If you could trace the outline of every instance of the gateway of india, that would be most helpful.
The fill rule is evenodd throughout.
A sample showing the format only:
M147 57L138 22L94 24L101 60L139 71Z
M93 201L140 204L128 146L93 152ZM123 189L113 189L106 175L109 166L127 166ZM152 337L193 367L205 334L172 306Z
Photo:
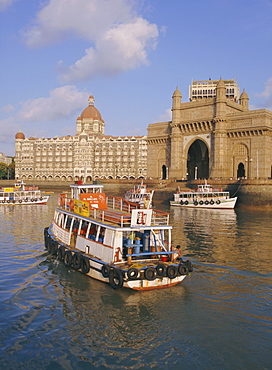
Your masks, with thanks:
M172 97L172 121L149 124L147 136L127 137L113 137L104 134L105 124L99 111L94 105L93 95L89 96L89 105L83 111L76 121L76 135L50 138L28 138L20 131L15 136L16 155L15 160L15 174L17 179L53 181L64 181L106 179L131 179L144 178L177 180L208 179L267 178L272 178L272 112L265 109L249 110L247 93L243 91L241 95L236 80L221 80L193 81L189 89L189 102L182 102L182 95L177 87Z
M157 178L177 180L208 179L232 179L245 178L249 179L272 178L272 112L266 109L250 110L248 105L249 97L244 90L240 96L238 84L235 80L221 80L194 81L189 88L189 102L182 102L182 95L177 87L172 97L172 121L150 124L148 128L148 136L147 140L148 146L148 175L153 178Z

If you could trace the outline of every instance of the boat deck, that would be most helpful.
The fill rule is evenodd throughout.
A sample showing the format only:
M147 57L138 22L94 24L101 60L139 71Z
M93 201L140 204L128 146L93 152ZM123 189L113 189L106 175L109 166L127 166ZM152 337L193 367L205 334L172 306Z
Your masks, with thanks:
M114 226L125 227L130 227L132 223L133 219L133 213L135 209L139 217L147 217L148 211L151 216L151 225L169 225L169 213L163 212L158 210L152 209L139 208L139 205L129 202L122 198L110 196L106 196L106 208L100 208L92 206L87 202L79 200L73 200L65 196L65 198L61 199L60 198L59 207L63 209L71 211L76 214L95 219L101 222L105 222L110 224ZM139 220L139 224L142 222Z

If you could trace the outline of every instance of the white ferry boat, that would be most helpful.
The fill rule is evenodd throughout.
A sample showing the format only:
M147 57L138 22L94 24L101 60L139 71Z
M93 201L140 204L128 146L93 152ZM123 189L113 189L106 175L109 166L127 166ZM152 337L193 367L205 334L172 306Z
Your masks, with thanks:
M138 185L135 185L133 189L129 190L125 193L125 200L135 203L139 204L141 207L148 208L152 208L152 202L154 191L155 190L148 189L145 184L142 183Z
M36 204L46 204L49 198L49 195L42 195L38 187L34 185L28 186L22 181L15 183L14 187L8 187L0 188L0 204L4 205L9 204L13 205Z
M45 246L50 254L54 255L67 266L79 271L93 278L110 284L114 290L123 287L138 290L148 290L173 286L181 282L192 270L192 263L188 260L183 260L180 255L180 247L171 248L171 232L172 226L169 225L169 214L158 210L141 208L136 204L119 197L109 196L102 192L103 185L85 185L79 183L71 185L71 198L66 194L60 194L55 212L53 223L48 227L44 229Z
M230 209L234 208L238 197L230 197L230 193L227 191L222 191L222 189L218 189L212 188L212 186L208 184L204 184L202 185L198 185L198 188L196 190L186 191L178 191L174 195L174 200L169 202L171 206L188 207L201 208L226 209Z

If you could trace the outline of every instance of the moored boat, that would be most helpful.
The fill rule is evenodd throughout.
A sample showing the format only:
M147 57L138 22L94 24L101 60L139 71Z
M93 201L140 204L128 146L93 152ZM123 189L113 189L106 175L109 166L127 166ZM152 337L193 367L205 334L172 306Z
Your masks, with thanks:
M66 194L60 194L54 217L53 223L44 230L45 246L50 254L57 256L67 267L71 267L95 279L108 283L115 289L123 287L139 290L146 290L169 287L178 284L192 271L191 261L182 259L179 246L175 248L171 247L171 232L172 228L169 224L169 214L158 210L142 208L138 205L119 197L109 196L102 192L103 185L83 184L79 183L71 185L71 198Z
M187 207L202 208L225 209L233 209L235 206L238 197L230 197L230 193L221 189L212 188L212 185L206 184L198 185L197 190L183 191L178 190L174 195L174 200L170 201L171 206Z
M135 203L139 204L141 207L148 208L152 208L152 202L154 191L155 190L148 189L145 184L144 185L142 181L141 184L139 184L135 185L133 189L128 190L125 194L125 200Z
M0 188L0 204L5 205L9 204L14 205L37 204L46 204L49 198L49 195L42 195L41 191L38 186L32 185L26 185L23 181L19 181L12 187L8 187Z

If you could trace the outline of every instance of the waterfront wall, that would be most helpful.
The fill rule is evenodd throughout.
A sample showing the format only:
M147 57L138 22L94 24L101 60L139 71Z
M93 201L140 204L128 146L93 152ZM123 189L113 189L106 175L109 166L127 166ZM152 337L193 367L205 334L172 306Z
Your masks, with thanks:
M217 180L209 181L209 184L216 188L221 188L230 192L231 196L237 196L238 198L237 206L250 206L268 208L272 208L272 179L260 179L248 180L244 179L242 180L234 181ZM178 186L182 190L187 190L196 188L198 184L203 184L203 180L193 180L189 182L171 182L167 180L145 180L144 183L150 188L155 190L154 195L154 201L157 203L162 203L169 204L169 200L173 199L173 193L177 190ZM139 184L139 180L126 180L122 179L106 180L102 180L106 194L111 195L123 196L127 190L132 189L135 184ZM41 190L46 191L70 191L70 182L54 182L36 181L34 185L38 185ZM9 187L14 185L14 180L0 180L0 187ZM34 183L26 181L27 185L32 185Z

